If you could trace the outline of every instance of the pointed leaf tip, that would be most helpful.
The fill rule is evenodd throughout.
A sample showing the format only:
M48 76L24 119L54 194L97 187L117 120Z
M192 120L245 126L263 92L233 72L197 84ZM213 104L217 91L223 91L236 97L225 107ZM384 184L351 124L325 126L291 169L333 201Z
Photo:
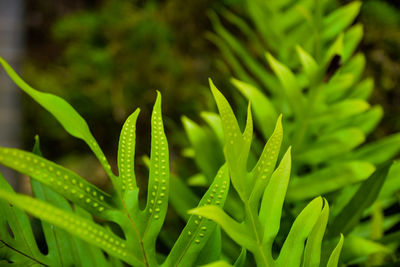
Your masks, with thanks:
M340 233L340 238L338 243L332 252L329 258L328 262L326 266L329 267L337 267L338 265L341 252L344 240L344 237L342 233Z
M276 122L276 129L283 130L282 127L283 129L282 124L282 120L283 116L281 113L278 117L278 118Z
M209 80L209 84L211 91L214 96L215 97L217 93L221 94L219 90L217 88L211 79L210 77Z
M286 156L286 154L291 157L291 154L292 146L289 146L285 154Z
M160 91L158 90L156 90L156 95L157 93L155 105L159 105L160 104L162 100L162 96Z

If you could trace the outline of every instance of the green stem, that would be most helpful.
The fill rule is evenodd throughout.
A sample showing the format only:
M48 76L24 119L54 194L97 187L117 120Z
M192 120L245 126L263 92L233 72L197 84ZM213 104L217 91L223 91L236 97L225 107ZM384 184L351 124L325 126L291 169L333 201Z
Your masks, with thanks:
M149 263L146 255L146 251L144 245L143 240L140 234L139 230L131 216L127 206L123 197L123 195L121 191L119 186L116 183L117 180L115 179L115 184L113 184L116 189L116 192L119 198L124 212L127 217L129 223L132 227L134 230L134 231L138 238L142 252L144 261L144 265L147 267L149 267Z
M255 210L251 208L248 200L244 201L244 202L246 214L246 220L251 229L249 229L253 234L256 240L257 244L257 250L253 251L254 256L258 267L272 267L274 264L271 256L266 254L263 246L262 245L262 234L257 226L257 214Z

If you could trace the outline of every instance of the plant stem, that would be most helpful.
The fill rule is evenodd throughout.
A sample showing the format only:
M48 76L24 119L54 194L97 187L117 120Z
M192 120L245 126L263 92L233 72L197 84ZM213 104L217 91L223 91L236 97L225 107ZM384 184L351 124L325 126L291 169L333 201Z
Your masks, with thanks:
M257 250L253 251L252 251L255 257L256 262L258 267L272 267L273 263L272 258L267 255L266 254L262 245L262 234L259 230L260 228L256 226L257 222L256 221L258 216L257 215L254 209L251 208L248 200L244 201L244 202L246 214L246 220L250 225L251 230L250 228L249 230L254 233L253 234L256 239L257 245Z
M129 212L123 197L121 192L117 186L113 186L118 190L116 190L119 198L121 201L122 206L130 224L131 224L139 240L140 245L142 252L145 266L148 267L149 267L149 263L147 258L146 253L144 246L143 240L138 229L131 216Z

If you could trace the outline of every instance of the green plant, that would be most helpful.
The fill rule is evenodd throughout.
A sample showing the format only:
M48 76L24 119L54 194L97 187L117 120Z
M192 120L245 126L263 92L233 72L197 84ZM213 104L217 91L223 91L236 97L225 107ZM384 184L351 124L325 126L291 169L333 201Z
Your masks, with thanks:
M382 243L382 236L400 222L397 213L388 215L385 221L394 223L374 224L375 220L389 207L399 209L396 195L400 190L399 176L400 164L395 162L386 179L384 164L400 154L400 134L395 134L364 145L366 138L376 127L383 115L382 107L376 105L371 107L368 101L373 89L373 80L361 78L366 61L361 53L354 54L363 34L362 25L352 25L362 3L354 1L343 7L337 7L335 1L269 1L247 0L243 3L246 11L239 15L225 9L218 15L211 13L210 17L216 34L209 34L209 39L219 47L227 66L236 78L232 78L232 84L247 99L253 103L251 107L255 117L256 139L249 154L250 167L262 152L262 145L272 133L278 116L282 112L285 131L283 142L283 151L292 146L293 165L292 169L293 177L288 187L287 200L294 206L286 209L285 218L291 222L304 206L304 202L323 194L332 206L331 219L333 223L328 226L328 232L338 234L342 232L349 237L344 250L345 262L365 261L369 255L376 253L392 254L399 246L398 242L392 242L393 249L389 249L387 242ZM215 152L215 148L223 150L223 123L215 114L203 113L202 118L207 122L206 127L186 118L182 120L192 146L184 152L194 159L200 171L188 180L190 185L207 186L216 172L216 162L223 162L222 152ZM227 208L233 216L240 220L245 214L228 200ZM238 117L243 119L245 108L244 101L233 92L238 104ZM369 199L358 207L353 203L359 203L364 199ZM211 164L202 159L212 158ZM220 143L212 148L211 143ZM364 230L370 228L370 234ZM328 240L333 236L328 234Z
M282 1L267 2L263 1L250 0L245 2L248 15L257 31L253 32L243 19L228 11L224 11L221 16L240 30L246 39L257 49L251 50L223 26L215 14L211 16L217 34L210 37L225 53L230 53L234 56L225 58L230 66L239 66L242 71L234 71L235 76L241 80L232 79L232 83L244 96L252 101L252 106L255 116L255 123L260 134L265 138L272 132L273 124L279 113L283 113L287 130L285 140L292 140L294 157L298 159L294 168L297 177L306 179L297 179L296 184L291 185L289 192L290 199L299 200L330 192L347 185L339 182L345 173L350 173L352 178L347 182L351 183L365 180L373 171L373 165L378 165L398 155L400 135L396 134L363 146L367 135L373 131L383 115L382 108L378 106L370 107L368 101L373 89L373 82L370 78L362 79L362 74L365 64L364 56L360 53L354 54L363 34L362 25L351 25L359 11L361 3L355 0L345 6L336 8L335 1L297 1L293 3ZM318 179L323 176L327 176L337 183L337 188L319 187ZM304 186L308 186L312 179L315 184L314 193L310 195L306 190L302 193ZM341 173L334 173L333 168L348 164ZM271 20L261 20L264 15L272 16ZM363 169L366 171L358 174L355 169ZM260 39L265 41L265 46Z
M222 12L222 16L240 30L248 41L253 41L254 51L249 49L224 27L215 15L211 15L217 34L210 37L225 53L231 53L232 57L226 57L228 65L241 67L241 71L234 71L235 76L241 80L232 79L232 83L244 96L252 101L252 106L255 116L255 124L260 134L265 138L272 132L273 124L279 113L283 113L287 130L285 140L292 140L294 158L298 159L294 168L297 180L289 190L289 199L300 200L331 192L349 184L367 179L374 170L374 165L378 165L398 155L400 135L396 134L365 146L360 146L377 125L383 114L381 107L377 106L371 107L367 101L373 89L373 81L368 78L363 80L361 75L365 65L365 58L359 53L353 55L362 37L362 26L358 24L349 27L359 12L360 2L354 1L345 6L335 9L334 1L301 1L294 3L283 1L266 2L246 0L248 15L258 31L253 32L243 19L228 11ZM324 187L318 180L323 176L330 177L331 181L337 181L336 187ZM339 181L349 173L351 177L345 185ZM303 189L308 186L315 181L313 193ZM262 20L261 15L272 15L272 20ZM258 37L265 41L267 45L263 45ZM343 169L336 173L334 169ZM356 172L362 168L365 172ZM257 62L258 57L262 63Z
M44 266L123 266L123 262L135 266L193 266L210 263L212 267L220 264L210 262L220 260L221 239L220 230L214 222L204 217L215 219L239 244L253 253L258 266L288 266L299 266L304 253L303 266L311 266L320 261L321 243L328 217L329 209L327 202L320 197L311 202L298 217L275 264L271 249L273 240L279 229L281 211L290 174L291 160L289 150L277 169L273 172L282 139L282 128L279 120L274 134L265 147L265 152L252 173L246 173L245 168L252 137L252 117L249 109L246 131L241 133L229 105L220 92L211 85L212 91L220 108L226 137L226 155L228 166L223 165L191 216L181 234L169 252L165 254L157 253L155 246L167 212L170 182L168 145L163 128L161 113L161 95L157 97L152 114L151 133L152 137L147 200L142 210L134 171L135 127L139 109L130 115L122 128L118 149L118 177L114 173L83 118L62 98L35 90L23 81L1 57L0 63L18 86L52 114L69 134L84 141L96 156L111 180L114 191L106 193L73 172L40 156L38 137L33 153L13 148L0 147L0 163L31 177L32 190L36 198L15 193L1 175L0 204L0 260L2 264ZM230 179L245 205L246 216L243 226L233 222L221 212L229 189ZM25 211L40 219L48 250L47 254L40 251L36 243L28 217ZM342 236L326 266L336 266L343 241ZM244 249L234 266L243 266L246 260L246 254ZM244 227L248 227L251 233L243 233ZM307 244L304 250L304 242L307 238ZM264 253L269 256L265 262ZM227 225L235 227L228 230ZM268 159L270 152L273 157Z
M201 207L190 211L190 213L203 216L217 222L228 234L234 241L253 253L257 266L319 266L322 240L329 217L329 207L327 201L319 197L310 202L296 218L283 245L275 260L272 246L279 230L282 210L291 171L291 147L287 150L275 171L275 167L281 145L283 133L280 116L274 131L266 144L258 161L251 171L247 172L247 166L253 132L253 123L249 105L246 127L243 133L241 131L229 103L211 82L211 88L220 113L224 135L224 151L231 177L232 184L238 194L243 205L244 215L243 221L239 223L226 214L221 208L214 206ZM327 266L337 266L338 258L343 242L343 235L328 261ZM307 244L304 249L304 244L307 239Z
M0 147L0 162L5 165L33 178L32 186L36 198L15 194L2 177L2 188L0 192L1 204L1 254L4 259L19 264L28 262L48 266L78 265L83 266L112 266L121 260L134 266L158 266L155 244L167 211L169 191L169 167L168 144L164 133L161 115L161 98L159 93L152 113L152 139L147 203L144 209L139 208L139 189L136 184L134 169L135 126L139 110L135 111L126 121L122 130L118 150L118 164L119 176L114 175L106 159L83 118L64 100L54 95L36 91L19 78L4 60L0 58L0 62L18 86L45 108L61 123L65 130L73 136L83 140L91 149L102 165L113 183L113 193L109 194L92 185L75 173L35 154L11 148ZM197 216L191 216L184 230L165 260L163 266L191 266L211 235L216 234L215 224L207 220L203 220ZM43 228L50 254L44 255L37 248L27 216L20 209L25 210L43 221ZM223 205L229 186L229 175L223 166L199 205L203 205L216 186L222 190L218 199L209 200L216 205ZM121 228L117 233L111 232L112 227L102 226L94 222L92 216L117 224ZM105 258L100 249L110 256L111 262ZM95 246L87 247L81 240Z

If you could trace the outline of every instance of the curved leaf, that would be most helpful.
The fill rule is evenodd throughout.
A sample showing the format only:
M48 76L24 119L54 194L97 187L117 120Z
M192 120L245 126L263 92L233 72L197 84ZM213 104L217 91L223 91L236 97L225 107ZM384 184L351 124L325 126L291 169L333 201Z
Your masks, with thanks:
M118 148L118 157L119 183L122 193L126 190L133 190L137 188L136 181L134 163L135 152L136 134L136 122L140 111L138 108L134 113L129 116L125 122L121 131Z
M287 196L288 200L293 201L298 201L326 194L335 190L337 190L366 179L375 171L375 166L370 163L363 161L350 161L348 162L334 164L326 168L315 171L307 175L293 179L289 186Z
M151 150L150 165L147 200L147 204L143 213L145 217L145 226L143 236L144 241L146 246L151 247L155 246L156 239L162 227L166 214L168 206L169 188L170 184L169 179L170 175L169 168L169 156L168 143L165 135L161 113L161 96L159 92L157 92L157 99L154 105L151 121Z
M264 229L264 233L262 243L266 245L267 250L271 250L273 242L275 238L278 233L280 227L281 215L284 201L287 189L289 183L291 168L291 149L289 148L282 159L280 164L273 174L265 190L262 200L259 214L259 218L260 222Z
M340 234L340 239L337 245L330 256L327 265L327 267L337 267L338 265L340 254L343 245L344 239L343 234Z
M282 116L279 116L273 133L265 145L262 153L257 163L251 172L251 177L253 177L253 182L254 186L250 198L250 203L258 206L258 203L272 174L276 164L278 158L281 145L283 137L282 120Z
M320 215L309 237L308 237L304 253L303 263L302 267L319 267L321 258L321 249L323 237L327 226L329 215L329 207L328 202L324 198L324 206Z
M235 242L248 249L254 251L257 246L255 241L249 234L247 230L244 225L240 224L233 219L228 215L219 207L210 205L211 206L205 206L193 209L189 211L189 213L205 217L218 223L221 227Z
M322 198L318 197L309 203L302 211L297 217L293 224L287 237L283 245L279 256L276 261L276 267L283 267L288 266L295 267L300 266L302 256L304 248L305 241L310 234L320 216L322 208L323 202Z
M81 239L106 251L107 253L137 266L144 266L143 259L140 259L132 250L132 245L104 228L71 212L64 211L44 202L27 196L10 193L0 189L0 198L1 198L11 203L15 206L28 212L35 216L60 228Z
M0 147L0 163L27 175L47 185L55 191L72 201L80 205L89 211L98 216L107 218L109 212L113 210L111 198L108 194L102 191L79 176L75 173L63 167L34 154L17 149Z
M34 89L24 82L3 58L0 57L0 63L14 82L25 92L52 114L60 123L68 133L75 137L83 140L89 146L103 166L106 172L112 180L114 182L115 175L112 173L111 168L104 154L100 148L97 142L91 133L87 123L71 105L63 99L55 95L38 91Z

